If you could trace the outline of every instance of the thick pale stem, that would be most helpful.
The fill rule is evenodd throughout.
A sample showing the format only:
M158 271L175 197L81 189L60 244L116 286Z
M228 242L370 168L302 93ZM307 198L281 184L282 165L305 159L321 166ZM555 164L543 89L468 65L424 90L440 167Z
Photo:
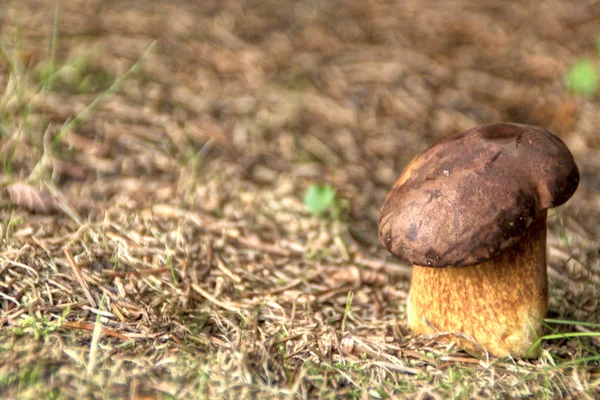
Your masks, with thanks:
M498 356L537 357L540 353L540 347L529 353L532 346L542 333L542 321L547 311L548 303L548 288L546 258L546 213L544 210L537 218L520 241L497 258L475 266L463 267L437 268L414 266L408 310L408 322L414 333L455 332L461 332L471 336L491 353Z

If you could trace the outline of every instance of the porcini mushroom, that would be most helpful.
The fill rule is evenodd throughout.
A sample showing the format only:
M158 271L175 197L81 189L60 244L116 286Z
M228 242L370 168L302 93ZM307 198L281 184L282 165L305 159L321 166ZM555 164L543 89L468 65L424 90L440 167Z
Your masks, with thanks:
M447 138L427 149L408 164L388 194L380 213L379 238L391 253L407 260L414 265L406 316L410 327L417 334L440 332L460 332L471 336L488 351L497 356L537 357L542 349L530 349L542 333L542 321L548 309L548 287L546 257L546 225L547 209L564 204L578 187L579 173L572 155L563 142L547 130L532 126L507 123L500 123L477 127Z

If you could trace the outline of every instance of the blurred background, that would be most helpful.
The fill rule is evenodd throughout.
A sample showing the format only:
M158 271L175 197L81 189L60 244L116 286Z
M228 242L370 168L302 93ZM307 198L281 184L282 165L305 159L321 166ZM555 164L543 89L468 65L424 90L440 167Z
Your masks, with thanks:
M132 79L126 79L118 95L104 101L68 135L60 136L69 154L59 154L52 173L67 179L86 179L92 176L128 176L169 174L204 147L203 157L236 166L236 177L275 187L283 174L292 179L296 191L312 181L328 182L350 201L351 213L359 225L372 230L382 198L400 171L415 154L442 137L485 123L509 121L545 126L568 143L584 174L578 197L600 188L598 177L600 137L596 131L599 118L595 70L600 59L600 5L595 1L580 2L575 8L569 1L522 2L416 1L125 1L77 0L60 2L39 0L5 1L0 19L4 60L0 61L0 87L6 88L2 124L3 140L16 128L24 130L20 139L40 142L45 125L56 131L102 93L131 67L154 40L158 42ZM13 157L15 169L26 175L37 161L36 154L17 148ZM12 87L7 75L12 57L28 75L28 89ZM21 91L31 106L25 118L16 100L7 101L11 90ZM596 217L582 221L597 233L600 224ZM44 96L34 96L36 87L51 87Z
M411 1L103 1L6 1L0 19L3 51L27 68L35 86L52 81L50 91L42 98L27 97L33 103L27 124L7 118L15 104L4 104L3 133L20 126L26 131L48 122L55 131L124 74L154 40L158 43L134 79L126 80L121 91L83 121L66 146L77 150L57 174L80 179L91 175L129 175L169 173L179 163L210 142L210 157L236 164L239 177L264 185L276 185L282 174L291 176L294 182L321 181L330 183L351 200L352 215L362 223L363 217L373 223L386 190L412 156L440 138L485 123L508 121L544 126L565 140L581 166L583 177L580 193L599 189L597 150L600 144L594 70L600 58L600 4L592 0L574 6L568 1L525 2ZM0 62L0 87L7 87L7 61ZM569 86L569 72L582 61L584 69ZM157 157L136 150L149 142ZM595 218L588 227L598 230L599 221Z

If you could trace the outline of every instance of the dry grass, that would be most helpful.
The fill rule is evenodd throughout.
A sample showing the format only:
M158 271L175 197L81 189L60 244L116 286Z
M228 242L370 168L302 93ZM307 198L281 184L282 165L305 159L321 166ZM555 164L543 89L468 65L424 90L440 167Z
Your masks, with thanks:
M580 56L594 57L596 3L578 7L556 0L539 5L448 2L329 1L269 2L202 2L64 1L56 22L54 0L8 1L0 15L0 127L3 187L27 180L33 192L18 198L5 191L1 200L0 295L0 390L6 398L376 398L492 398L529 396L537 398L595 398L600 387L599 340L594 335L600 322L597 293L600 285L600 190L597 124L600 107L597 96L584 100L572 96L564 89L564 72ZM378 208L400 169L416 153L446 134L500 119L546 126L561 136L573 151L583 174L580 189L568 205L549 217L550 318L574 321L570 324L549 323L549 331L560 333L543 343L544 353L540 360L492 359L475 346L466 353L455 346L450 335L412 337L403 318L411 269L388 256L375 239ZM340 219L310 217L301 201L303 192L310 183L328 183L348 204ZM140 62L140 57L154 40L157 46ZM138 63L117 88L110 86Z

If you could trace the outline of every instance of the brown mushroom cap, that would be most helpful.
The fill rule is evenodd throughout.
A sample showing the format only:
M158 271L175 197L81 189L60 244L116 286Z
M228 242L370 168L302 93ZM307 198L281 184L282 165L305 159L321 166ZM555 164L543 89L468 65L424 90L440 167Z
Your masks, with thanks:
M474 265L496 257L518 241L541 211L563 204L572 196L578 186L579 172L572 155L563 142L547 130L533 126L503 123L477 127L447 138L424 151L410 162L391 189L380 212L379 238L390 252L416 265L437 267Z

